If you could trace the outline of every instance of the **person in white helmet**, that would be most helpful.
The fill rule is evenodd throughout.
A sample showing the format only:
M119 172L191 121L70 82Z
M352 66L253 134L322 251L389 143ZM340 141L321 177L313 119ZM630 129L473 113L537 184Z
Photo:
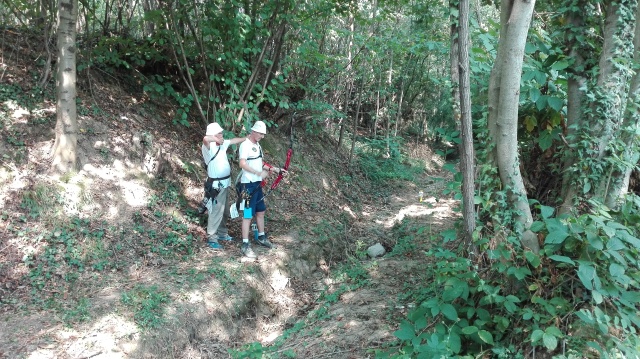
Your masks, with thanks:
M231 169L227 156L227 149L232 144L237 144L243 142L246 138L234 138L226 141L223 136L223 129L219 124L214 122L208 125L202 144L202 155L207 168L208 179L205 184L205 197L202 208L198 211L202 213L208 209L207 234L207 239L209 247L215 250L219 250L223 248L218 241L230 241L234 239L228 235L228 231L226 223L229 217L229 209L227 202L229 192Z
M258 230L258 236L257 243L267 248L272 248L272 244L266 237L264 226L264 218L266 206L262 189L261 182L272 173L287 173L284 169L270 166L263 161L263 153L259 142L266 134L266 124L262 121L256 121L252 127L249 135L245 141L240 144L239 151L239 165L242 170L240 181L240 188L242 199L245 202L242 225L242 235L243 241L241 249L243 255L249 258L257 258L251 247L249 241L249 235L252 218L253 220L254 216Z

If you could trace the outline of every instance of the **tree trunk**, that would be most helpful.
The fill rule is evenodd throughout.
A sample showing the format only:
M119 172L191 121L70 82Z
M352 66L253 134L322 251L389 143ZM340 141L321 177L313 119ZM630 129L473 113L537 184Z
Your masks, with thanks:
M539 245L537 237L530 229L533 219L520 170L517 136L518 112L522 66L527 34L536 0L502 0L501 7L501 34L498 53L491 75L490 84L490 101L489 125L495 145L495 158L503 186L508 192L508 200L511 210L517 213L515 219L516 231L521 237L521 244L535 253L539 252Z
M57 38L58 50L57 91L57 118L55 131L56 137L53 150L52 170L60 174L75 170L77 165L76 161L77 155L77 134L78 130L77 121L76 94L76 27L78 12L78 0L60 0L58 10L58 34Z
M564 201L558 210L558 215L569 214L574 207L578 194L578 185L575 183L576 175L571 169L577 161L577 154L575 150L575 144L579 141L577 129L582 127L585 121L584 116L584 92L587 85L587 78L582 70L575 70L568 79L567 92L567 99L566 136L567 146L565 149L563 168L563 180L561 190L561 199ZM582 43L572 38L569 44L569 57L573 59L575 64L574 69L584 69L585 62L580 47ZM584 17L579 13L572 13L568 21L574 29L584 29ZM585 5L583 0L579 5L580 8Z
M476 221L474 209L475 179L474 175L475 171L472 122L470 92L469 53L469 0L460 0L459 7L459 17L458 34L459 42L458 46L459 60L459 85L461 125L461 142L460 146L461 158L461 170L463 178L462 186L463 204L463 223L465 240L470 246L472 242L472 235L475 229L475 221ZM477 253L474 247L471 251Z
M613 208L621 201L628 190L630 177L632 171L637 165L640 155L637 138L640 133L640 74L637 69L631 80L626 105L626 109L624 114L621 139L625 145L621 157L625 165L623 169L615 172L611 182L611 187L607 194L606 205ZM636 5L635 27L633 45L634 50L632 63L640 64L640 0Z
M348 120L349 105L351 94L353 87L352 61L353 59L353 38L355 29L354 22L354 17L349 17L349 36L347 40L347 65L345 71L345 80L346 84L345 89L345 95L344 99L343 112L345 116L344 120L340 120L340 129L336 149L337 152L341 148L344 136L345 129L348 124L347 118Z

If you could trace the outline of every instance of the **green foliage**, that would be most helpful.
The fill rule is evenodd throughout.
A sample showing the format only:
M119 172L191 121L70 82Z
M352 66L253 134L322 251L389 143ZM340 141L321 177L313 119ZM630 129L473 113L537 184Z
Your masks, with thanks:
M432 289L422 293L424 299L416 309L410 313L394 333L398 340L398 345L395 349L379 353L379 357L474 357L489 349L498 357L522 357L534 347L539 351L553 352L561 346L569 348L567 354L576 356L587 353L587 357L637 357L640 343L637 334L640 323L637 311L640 301L639 290L640 244L638 222L640 200L634 195L620 211L611 211L593 202L593 212L574 218L553 218L553 208L539 205L540 219L531 227L544 238L544 250L538 254L521 249L518 238L508 236L504 238L477 238L476 243L488 262L482 266L455 252L441 248L433 249L426 254L434 260L422 282L432 283Z
M164 309L170 298L168 294L160 289L155 285L147 287L148 286L139 285L128 291L122 293L121 302L131 308L134 312L134 320L139 327L145 330L153 329L159 327L165 322L164 313Z
M388 140L382 139L364 140L365 146L359 150L358 156L359 166L363 172L374 185L381 186L390 185L389 181L398 180L413 181L416 175L424 170L418 166L412 166L401 150L401 138L393 138Z

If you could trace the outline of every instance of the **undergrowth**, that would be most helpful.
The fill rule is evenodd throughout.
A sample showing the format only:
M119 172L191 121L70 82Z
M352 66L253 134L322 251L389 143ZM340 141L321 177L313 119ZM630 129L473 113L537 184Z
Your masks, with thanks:
M506 232L495 232L489 237L486 227L476 230L475 244L481 248L482 256L469 258L450 233L441 235L440 241L454 245L435 248L426 253L433 261L419 281L431 284L409 287L405 297L418 300L419 305L410 312L394 334L398 340L393 348L378 351L377 357L382 358L527 358L539 353L546 357L560 358L638 358L640 345L637 334L640 321L638 310L640 300L638 277L640 240L639 231L640 199L632 195L620 211L613 211L597 203L592 203L593 212L575 217L555 218L553 208L538 205L539 216L532 228L545 242L540 253L523 250L517 237ZM400 243L411 239L400 236Z

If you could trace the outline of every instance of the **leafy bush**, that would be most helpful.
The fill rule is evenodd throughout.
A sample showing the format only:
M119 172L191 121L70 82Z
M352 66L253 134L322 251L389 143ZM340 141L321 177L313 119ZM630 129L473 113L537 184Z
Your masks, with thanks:
M639 267L640 238L638 240L639 198L633 197L617 212L592 202L594 212L574 218L555 218L553 208L540 205L540 220L534 223L533 229L544 239L544 249L538 254L521 249L518 238L477 238L476 243L485 255L473 261L452 250L436 249L427 253L437 262L428 270L427 282L432 282L433 292L400 325L395 333L399 346L387 352L380 352L379 357L423 358L448 357L473 358L482 355L504 358L526 357L533 351L545 352L557 358L575 357L638 358L640 345L637 334L640 323L638 308L640 302Z
M133 308L135 322L143 329L152 329L161 326L164 322L164 307L169 301L169 296L166 292L159 290L157 286L153 286L147 287L140 285L131 290L123 293L121 297L121 302Z
M421 166L412 166L402 152L401 147L400 138L393 138L388 141L385 139L376 139L368 140L363 148L359 150L358 157L359 165L362 170L375 185L384 185L391 180L400 180L413 181L418 173L422 171Z

